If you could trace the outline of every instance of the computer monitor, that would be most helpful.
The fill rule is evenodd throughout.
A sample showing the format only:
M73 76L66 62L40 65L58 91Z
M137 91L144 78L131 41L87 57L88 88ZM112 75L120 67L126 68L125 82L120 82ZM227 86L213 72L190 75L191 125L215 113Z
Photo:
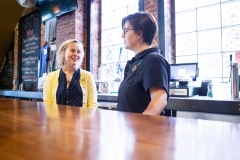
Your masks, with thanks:
M187 86L189 81L196 81L196 79L198 75L198 63L183 63L181 64L171 64L170 67L171 71L170 78L171 76L170 81L175 82L179 82L179 86Z

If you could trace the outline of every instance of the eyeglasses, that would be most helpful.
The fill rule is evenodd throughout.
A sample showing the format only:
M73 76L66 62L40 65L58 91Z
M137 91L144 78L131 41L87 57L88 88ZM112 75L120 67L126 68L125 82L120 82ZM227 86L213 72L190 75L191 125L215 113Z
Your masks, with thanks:
M123 31L124 35L125 35L127 31L132 30L136 30L134 29L123 29Z

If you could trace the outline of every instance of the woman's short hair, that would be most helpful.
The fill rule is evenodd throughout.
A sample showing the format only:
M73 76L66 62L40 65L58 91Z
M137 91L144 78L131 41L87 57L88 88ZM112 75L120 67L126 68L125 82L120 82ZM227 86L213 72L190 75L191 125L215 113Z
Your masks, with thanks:
M60 46L57 53L56 58L56 66L63 66L64 64L64 60L63 55L66 50L66 48L67 48L69 44L74 43L78 43L80 46L80 53L81 51L80 61L79 68L82 63L84 56L84 51L82 43L81 44L78 40L74 39L69 39L65 41L60 45Z
M154 37L158 29L158 26L156 20L152 14L151 13L141 12L136 12L138 13L131 14L127 16L122 19L122 29L127 21L128 21L133 27L135 33L140 34L139 30L140 31L142 31L143 41L151 45Z

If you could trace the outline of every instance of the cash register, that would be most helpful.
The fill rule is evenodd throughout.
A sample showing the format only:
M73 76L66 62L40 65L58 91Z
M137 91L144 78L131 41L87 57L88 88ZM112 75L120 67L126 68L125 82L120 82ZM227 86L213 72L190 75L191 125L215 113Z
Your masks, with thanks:
M196 81L198 74L198 63L183 63L181 64L171 64L170 66L171 72L170 77L170 81L173 82L174 85L170 85L170 89L169 94L170 96L181 97L190 97L198 94L200 87L193 86L189 86L189 82L194 81Z

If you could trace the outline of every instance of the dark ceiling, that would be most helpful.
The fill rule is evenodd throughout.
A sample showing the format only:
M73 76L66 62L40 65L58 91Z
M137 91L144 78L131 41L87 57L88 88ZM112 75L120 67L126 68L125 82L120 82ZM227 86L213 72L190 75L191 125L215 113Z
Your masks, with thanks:
M12 40L14 31L17 24L20 19L23 12L24 12L25 8L19 5L16 0L1 0L0 3L0 63L1 63L4 56L5 55Z

